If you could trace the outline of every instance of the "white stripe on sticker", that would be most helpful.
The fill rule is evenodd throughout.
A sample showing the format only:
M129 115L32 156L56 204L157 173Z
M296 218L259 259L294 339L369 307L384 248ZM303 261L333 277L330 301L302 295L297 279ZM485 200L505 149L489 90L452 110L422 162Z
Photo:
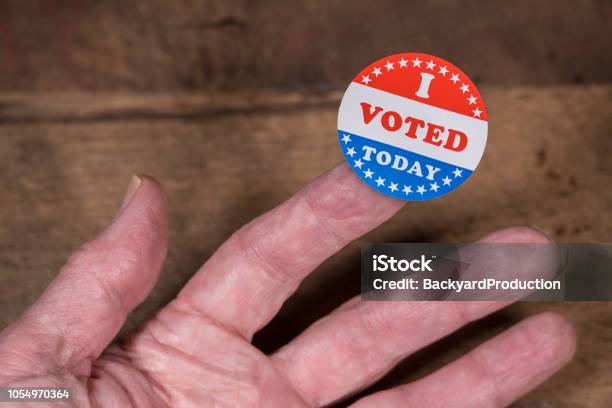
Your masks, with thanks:
M474 171L482 156L486 144L488 123L484 121L399 96L364 85L352 82L343 97L338 116L338 129L419 154Z

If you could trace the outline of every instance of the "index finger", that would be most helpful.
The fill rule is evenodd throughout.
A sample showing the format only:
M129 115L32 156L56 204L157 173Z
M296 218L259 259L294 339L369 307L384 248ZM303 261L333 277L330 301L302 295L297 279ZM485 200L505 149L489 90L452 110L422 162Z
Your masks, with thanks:
M283 204L256 219L233 234L200 269L174 300L173 307L185 307L210 317L248 339L277 313L283 303L295 290L304 277L322 262L347 244L385 221L402 207L402 202L385 196L367 187L346 165L342 164L318 178Z

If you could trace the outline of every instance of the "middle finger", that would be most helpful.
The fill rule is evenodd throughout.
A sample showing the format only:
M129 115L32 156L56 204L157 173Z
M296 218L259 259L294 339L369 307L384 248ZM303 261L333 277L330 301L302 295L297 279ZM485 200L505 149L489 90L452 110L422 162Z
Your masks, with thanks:
M464 325L506 306L510 302L472 301L445 301L363 302L353 299L345 306L316 322L297 338L274 354L271 358L280 371L284 373L298 391L314 405L325 405L372 383L386 373L404 357L449 334ZM491 234L479 242L508 243L550 242L543 234L528 228L512 228Z

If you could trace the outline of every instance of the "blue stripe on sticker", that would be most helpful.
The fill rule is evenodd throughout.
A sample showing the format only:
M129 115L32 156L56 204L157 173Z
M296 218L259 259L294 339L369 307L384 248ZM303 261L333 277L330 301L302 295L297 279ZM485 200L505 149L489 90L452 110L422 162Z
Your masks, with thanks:
M416 201L423 201L433 199L448 193L458 187L472 174L470 170L398 148L387 144L371 140L351 133L338 130L339 143L348 162L352 168L366 184L378 191L398 199Z

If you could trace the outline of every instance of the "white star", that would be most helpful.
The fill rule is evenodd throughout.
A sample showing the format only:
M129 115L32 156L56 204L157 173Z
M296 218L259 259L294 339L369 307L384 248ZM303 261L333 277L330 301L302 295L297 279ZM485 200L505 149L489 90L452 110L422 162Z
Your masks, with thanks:
M439 187L439 186L435 181L434 183L430 183L430 190L436 192L437 192L437 191Z
M367 84L372 81L371 80L368 75L364 75L366 76L362 76L362 82L367 85Z
M447 66L442 66L441 68L440 66L439 74L442 74L444 77L445 75L448 71L449 70L445 67Z
M353 157L356 153L355 149L352 147L350 147L347 151L347 155L350 155L348 156Z
M402 57L402 59L398 61L400 68L403 67L407 67L408 61L406 60Z
M393 70L394 66L394 64L389 61L388 60L387 64L383 65L386 67L387 71Z
M472 111L475 117L480 117L480 116L482 112L483 111L480 111L478 107L476 109Z
M469 86L466 84L462 84L462 86L460 88L463 94L464 93L469 91Z
M426 191L424 186L423 185L419 185L417 189L417 193L421 194L422 196L425 192Z
M452 180L453 179L451 179L447 176L446 175L444 179L442 179L444 185L450 185Z
M382 72L380 68L379 67L375 67L373 71L371 72L377 77L382 74Z
M404 185L404 187L402 191L407 195L412 192L411 186L408 186Z
M344 134L342 138L342 141L345 143L347 143L351 141L350 136L348 134Z
M417 56L416 58L412 60L413 66L414 67L420 67L420 65L422 62Z
M378 187L383 186L385 185L385 179L384 179L380 177L377 177L379 178L375 181Z
M476 103L476 100L477 98L470 94L470 95L471 96L466 99L468 100L470 105Z
M363 164L364 163L360 160L362 159L357 159L359 160L354 161L355 165L356 168L360 168L361 170L361 168Z
M459 75L457 74L452 74L450 79L453 83L457 83L459 80Z
M457 168L451 173L453 173L455 178L463 176L462 175L462 170L461 170Z
M427 67L427 69L429 69L433 70L436 65L437 64L434 64L433 60L430 60L430 61L426 63Z
M369 178L371 179L373 174L375 173L373 172L369 169L368 169L363 173L365 174L365 178Z
M393 192L398 191L397 185L398 187L397 183L390 183L389 189Z

